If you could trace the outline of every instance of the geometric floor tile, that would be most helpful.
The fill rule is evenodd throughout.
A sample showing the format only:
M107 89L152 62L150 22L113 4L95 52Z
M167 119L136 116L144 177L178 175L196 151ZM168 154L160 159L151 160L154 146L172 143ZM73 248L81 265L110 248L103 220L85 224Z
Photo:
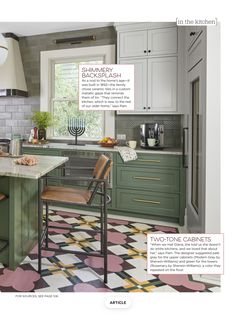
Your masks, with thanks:
M32 250L26 258L16 270L12 271L0 264L0 292L95 292L214 292L220 290L220 284L208 282L198 276L186 275L182 276L174 275L152 275L147 273L146 249L147 245L146 237L148 233L179 233L178 228L166 226L161 224L157 225L149 223L137 223L134 218L127 220L108 218L108 284L103 284L103 259L100 257L89 257L78 253L95 251L100 250L100 236L96 231L100 225L99 216L79 213L73 213L61 210L54 211L49 210L49 218L51 227L49 230L49 247L54 248L61 247L66 251L62 253L42 251L42 272L40 277L37 272L37 246ZM63 226L63 234L59 234L55 226L59 224ZM72 226L79 229L71 233L66 227ZM78 254L65 253L68 249L77 250ZM87 231L79 231L80 227Z

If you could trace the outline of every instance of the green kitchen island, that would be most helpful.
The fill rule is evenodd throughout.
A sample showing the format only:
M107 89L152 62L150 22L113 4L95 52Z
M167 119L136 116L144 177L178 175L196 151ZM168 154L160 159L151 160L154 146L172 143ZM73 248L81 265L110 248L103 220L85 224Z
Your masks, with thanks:
M32 249L37 242L38 232L38 207L39 181L41 177L47 174L65 163L68 159L67 157L47 156L37 156L38 164L33 166L29 166L17 165L14 158L10 158L4 157L0 158L0 192L8 196L8 198L0 203L0 263L2 263L13 270L20 264ZM1 250L1 243L8 243L7 247Z

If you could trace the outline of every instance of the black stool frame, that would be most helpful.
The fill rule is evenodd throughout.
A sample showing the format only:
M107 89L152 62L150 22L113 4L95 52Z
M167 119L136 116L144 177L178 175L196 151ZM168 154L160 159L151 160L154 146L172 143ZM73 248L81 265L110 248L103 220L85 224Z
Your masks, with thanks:
M41 259L42 255L41 253L42 249L47 251L64 252L79 255L95 256L104 258L104 283L107 283L107 269L108 265L107 250L107 206L111 201L110 195L107 195L107 179L82 178L80 177L70 177L66 178L65 176L60 177L58 176L47 176L47 175L38 179L38 247L38 271L41 275ZM101 247L100 252L98 251L88 253L86 252L80 252L72 250L67 250L52 248L48 248L48 231L49 227L48 222L48 218L49 204L53 205L56 204L68 204L86 208L87 207L93 208L100 209L100 230L88 230L96 233L101 233ZM51 200L47 201L41 199L42 188L43 184L42 183L44 179L47 187L47 179L59 180L63 180L64 181L68 180L81 181L90 181L89 188L95 183L95 187L87 204L71 203ZM73 231L89 231L86 229L71 228L56 226L50 228L60 229L65 229ZM96 194L101 196L100 204L91 204ZM43 226L43 206L44 202L46 209L45 226ZM109 160L104 170L104 174L109 167L111 161ZM66 168L81 169L89 169L82 167L68 167Z

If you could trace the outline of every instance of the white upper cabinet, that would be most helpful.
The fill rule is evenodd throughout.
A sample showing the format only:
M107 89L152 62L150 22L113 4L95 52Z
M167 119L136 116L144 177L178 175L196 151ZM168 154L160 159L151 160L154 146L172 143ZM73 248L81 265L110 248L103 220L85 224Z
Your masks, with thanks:
M120 32L119 37L119 58L128 57L136 57L153 56L167 54L173 54L177 53L177 30L176 26L171 28L160 28L148 30L141 30L124 32Z
M177 57L164 57L162 58L152 58L148 60L148 112L175 112L177 105Z
M147 55L147 31L135 31L131 32L124 32L120 33L119 42L119 46L120 50L119 53L120 57L142 57L146 55Z
M134 64L134 111L119 111L118 114L177 114L182 113L179 104L182 103L182 94L177 91L179 87L183 76L182 72L177 70L183 68L183 61L180 54L182 41L178 42L178 30L175 23L132 23L128 25L116 25L118 42L117 43L117 63L126 64Z
M153 29L148 31L148 55L152 56L159 55L176 54L177 52L177 29L178 28L175 27L171 28L167 28Z

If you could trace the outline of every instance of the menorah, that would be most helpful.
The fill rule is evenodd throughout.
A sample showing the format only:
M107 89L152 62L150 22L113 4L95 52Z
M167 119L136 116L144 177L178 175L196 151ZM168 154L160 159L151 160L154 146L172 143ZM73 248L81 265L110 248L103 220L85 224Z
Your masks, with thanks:
M85 119L81 118L69 118L68 121L68 129L69 133L73 136L75 136L75 143L72 145L79 145L77 141L78 136L81 136L85 131Z

